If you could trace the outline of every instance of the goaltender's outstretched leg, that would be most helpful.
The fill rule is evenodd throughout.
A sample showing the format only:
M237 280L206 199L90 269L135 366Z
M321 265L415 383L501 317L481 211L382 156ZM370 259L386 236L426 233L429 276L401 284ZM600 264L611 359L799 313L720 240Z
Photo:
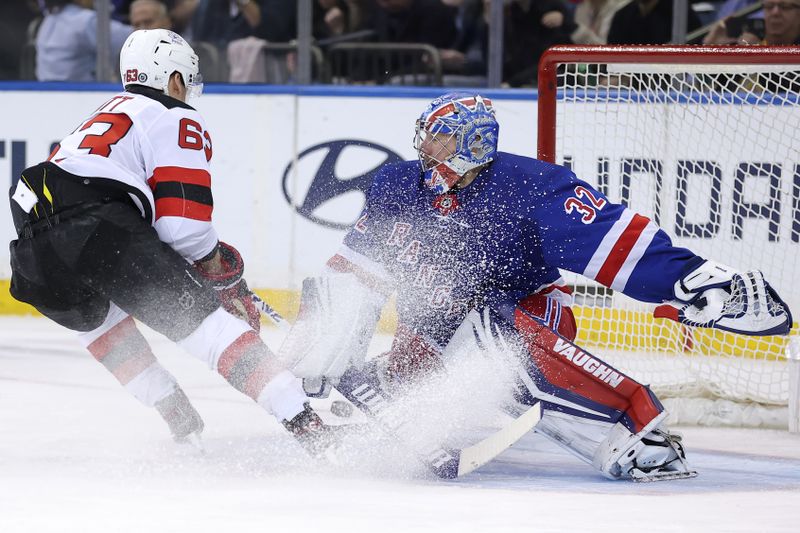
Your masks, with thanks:
M667 413L651 390L574 344L575 328L559 328L559 334L543 324L543 316L524 300L514 309L513 322L497 315L498 330L508 332L519 350L529 357L523 357L524 372L520 374L522 383L520 400L528 405L541 401L544 415L536 430L592 465L610 479L631 478L639 482L697 476L688 466L679 436L667 432L664 423Z
M496 313L486 308L483 313L471 312L467 319L474 335L502 336L504 343L522 356L520 400L524 404L542 403L543 416L537 427L537 431L592 465L610 479L629 478L641 481L693 477L697 474L689 468L679 436L667 432L664 423L666 412L651 390L574 344L572 340L547 327L543 316L523 300L511 313ZM574 338L574 328L559 328Z

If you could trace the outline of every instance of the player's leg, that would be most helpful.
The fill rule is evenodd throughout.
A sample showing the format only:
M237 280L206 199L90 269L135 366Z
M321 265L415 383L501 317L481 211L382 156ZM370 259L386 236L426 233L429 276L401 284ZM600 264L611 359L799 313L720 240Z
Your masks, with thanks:
M12 245L12 295L31 304L41 312L61 325L79 332L79 339L128 391L145 405L156 408L167 422L174 437L179 440L202 430L202 421L172 376L158 363L130 317L85 283L82 272L78 265L84 245L91 240L97 222L91 214L91 206L110 201L113 194L89 188L64 179L53 164L40 164L25 170L22 183L34 191L39 202L27 211L18 203L11 200L12 214L19 237ZM126 195L118 194L120 201Z
M288 371L283 368L247 322L235 317L223 309L215 292L189 264L169 246L159 240L155 230L123 204L107 204L96 215L108 223L100 225L91 244L83 251L88 263L84 269L88 284L107 297L127 313L168 337L223 376L233 387L250 397L281 421L306 445L313 447L314 433L291 422L296 419L318 423L318 418L306 408L307 399L298 380ZM96 268L96 257L105 257L104 268ZM317 437L323 440L325 428L321 428Z
M204 425L201 417L175 379L156 359L147 341L138 329L133 319L118 307L112 303L104 323L94 330L80 333L79 339L97 361L101 363L119 382L123 387L145 406L155 408L167 423L174 439L179 442L184 442L192 434L198 435L202 432Z
M571 333L574 339L574 327L560 328L559 334L546 326L539 308L524 301L514 311L513 328L518 336L514 343L525 356L521 399L526 403L542 402L543 416L536 430L599 469L606 476L616 478L630 476L650 479L688 476L694 474L689 471L679 437L668 433L664 425L665 413L663 407L649 388L639 383L576 345L562 333ZM569 309L553 309L562 315ZM506 320L498 315L498 325ZM510 339L516 336L506 329Z
M224 376L235 387L250 396L281 420L313 420L306 408L307 399L294 376L279 367L265 346L245 323L222 310L217 295L194 272L193 267L168 246L160 241L155 231L141 216L126 194L95 189L48 163L25 169L25 180L35 193L34 205L12 201L12 214L19 237L12 245L12 294L18 299L32 304L44 314L68 328L78 331L91 331L101 326L108 315L108 301L113 301L127 313L181 344ZM288 428L295 433L314 434L295 424Z
M443 370L443 357L449 358L454 345L458 344L458 339L451 343L450 350L440 346L432 339L420 335L401 323L397 327L391 349L386 353L379 356L378 360L383 369L382 373L389 384L397 384L412 381L431 372ZM577 329L574 317L570 308L561 304L560 290L556 288L547 292L535 294L525 298L517 304L512 303L511 309L518 308L535 317L550 328L569 339L574 339ZM443 355L443 350L448 352Z

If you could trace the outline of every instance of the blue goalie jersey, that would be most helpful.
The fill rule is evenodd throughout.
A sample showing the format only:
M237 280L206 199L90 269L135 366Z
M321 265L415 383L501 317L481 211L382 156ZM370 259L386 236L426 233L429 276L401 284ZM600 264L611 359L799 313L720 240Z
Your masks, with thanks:
M399 323L443 347L470 309L486 306L511 309L523 298L562 282L558 268L578 273L639 300L657 303L674 298L673 285L682 276L686 262L696 257L691 251L673 246L669 238L652 220L610 200L564 167L529 158L501 152L466 188L439 196L423 185L420 162L412 161L386 165L377 172L363 214L345 238L343 246L328 265L336 271L353 271L363 280L396 294Z

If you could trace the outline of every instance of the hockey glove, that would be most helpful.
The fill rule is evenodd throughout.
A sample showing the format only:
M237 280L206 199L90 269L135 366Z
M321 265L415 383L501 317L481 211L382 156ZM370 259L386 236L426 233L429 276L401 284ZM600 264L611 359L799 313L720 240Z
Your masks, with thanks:
M244 266L242 258L238 251L233 246L220 241L217 248L220 264L217 269L212 270L209 264L213 262L215 258L195 265L203 277L211 282L219 297L222 307L231 314L246 321L255 332L260 332L260 315L251 298L251 292L242 276Z
M380 312L386 297L363 284L352 273L329 273L322 276L304 279L300 310L297 320L278 351L278 355L297 376L304 379L304 389L312 396L324 396L350 366L360 368L364 361L369 344L380 316Z
M667 318L690 326L714 328L746 335L787 335L792 327L792 317L789 308L764 278L760 271L738 272L731 268L712 261L697 262L695 267L676 282L674 289L676 300L657 307L654 313L655 318Z

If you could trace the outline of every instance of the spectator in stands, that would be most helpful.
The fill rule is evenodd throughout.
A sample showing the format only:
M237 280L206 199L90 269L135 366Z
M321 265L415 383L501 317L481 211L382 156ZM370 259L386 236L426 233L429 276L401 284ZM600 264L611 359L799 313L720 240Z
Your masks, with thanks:
M733 15L742 9L759 1L760 0L726 0L718 9L716 14L717 22L704 37L703 44L736 44L745 29L763 36L764 13L761 9L744 17L734 17Z
M312 34L318 40L338 36L361 29L364 25L365 13L374 0L312 0L313 13ZM262 0L262 25L257 32L257 36L271 42L287 42L296 38L297 22L297 8L296 3L285 0Z
M264 39L271 42L287 42L296 38L297 22L297 6L295 2L288 2L285 0L261 0L260 5L262 12L262 22L257 31L257 37Z
M111 12L110 12L112 19L116 20L125 24L129 24L129 16L130 6L133 0L110 0L110 6Z
M224 50L230 41L256 35L256 30L261 25L262 15L261 2L254 0L194 0L194 5L187 37L193 41L202 41L211 43Z
M173 27L173 31L181 34L184 38L189 39L187 35L192 16L197 6L198 0L163 0L167 6L169 14Z
M313 7L313 28L312 33L317 39L321 38L337 36L343 34L347 29L348 25L349 7L348 3L343 0L316 0Z
M44 0L47 11L37 34L36 45L37 56L36 65L36 78L41 81L95 81L97 42L97 14L92 8L93 0ZM124 41L131 32L131 27L111 19L110 24L111 57L118 57Z
M757 41L757 37L753 35L743 35L743 39L752 44L775 45L800 45L800 0L764 0L763 5L765 28L765 34L763 40Z
M456 39L456 8L446 5L440 0L375 0L376 4L370 27L376 32L376 39L380 42L409 43L425 43L441 49L450 48Z
M442 0L443 4L457 8L456 22L456 38L451 47L439 50L444 72L449 75L445 85L485 85L487 65L486 60L488 41L488 25L484 16L484 7L483 0Z
M570 43L570 36L577 28L570 9L563 0L513 0L506 8L504 20L504 81L513 87L533 85L537 79L539 58L546 49L553 45ZM490 0L484 0L485 7L484 12L488 17Z
M635 0L630 3L621 7L613 16L608 35L608 44L662 44L669 43L672 39L673 0ZM690 6L688 8L687 31L691 32L700 27L699 19Z
M722 19L732 15L742 9L760 1L758 0L726 0L719 7L716 12L717 18ZM763 19L763 11L759 9L759 10L753 12L753 16L757 18Z
M297 3L281 0L260 0L262 23L256 30L253 36L231 40L227 49L227 58L229 71L228 81L236 83L285 83L293 81L297 66L296 53L291 49L269 48L268 43L285 43L296 38L297 32ZM361 13L359 0L312 0L312 35L317 41L340 36L355 30ZM322 71L318 68L314 71L318 74Z
M197 6L198 0L156 0L165 5L173 31L183 34L187 27L190 19ZM112 18L133 25L131 21L131 6L137 0L111 0L112 6ZM163 26L157 25L157 29Z
M33 35L28 35L30 25L37 17L39 10L35 0L27 0L20 2L0 2L0 80L9 80L20 79L21 69L21 60L23 49Z
M172 23L166 5L159 0L134 0L130 6L129 18L131 26L136 30L145 29L172 29Z
M730 36L729 26L730 17L719 21L703 41L712 44L722 44L734 42L741 44L784 45L800 45L800 0L767 0L763 3L764 21L764 36L758 35L750 25L743 25L741 33L737 36Z
M573 44L588 44L597 45L606 44L612 19L615 13L630 0L583 0L575 9L574 17L577 27L570 37Z

